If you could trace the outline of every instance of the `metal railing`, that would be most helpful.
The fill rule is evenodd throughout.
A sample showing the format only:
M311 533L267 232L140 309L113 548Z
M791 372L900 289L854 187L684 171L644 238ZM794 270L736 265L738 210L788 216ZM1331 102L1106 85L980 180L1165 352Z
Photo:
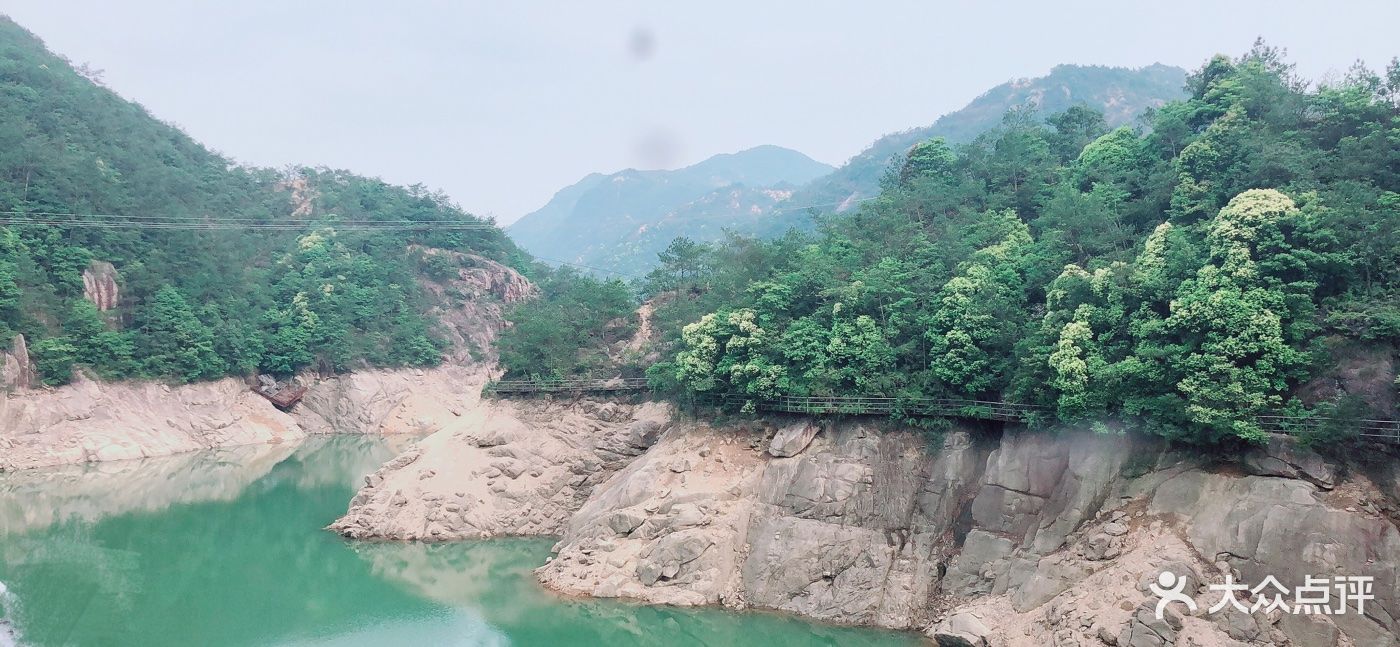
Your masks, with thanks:
M1272 415L1260 415L1255 417L1257 424L1266 432L1290 434L1299 434L1304 432L1324 430L1328 426L1339 426L1344 432L1353 431L1358 438L1400 444L1400 420L1358 419Z
M995 401L943 398L896 398L877 396L783 396L776 398L755 401L755 406L763 410L818 415L866 415L875 414L886 415L899 414L913 416L958 417L1014 422L1026 422L1038 414L1049 414L1049 410L1041 406ZM744 399L731 396L730 401Z
M1054 415L1050 407L999 401L947 398L898 398L879 396L783 396L766 399L756 399L733 395L720 398L729 403L751 401L760 410L811 415L891 415L963 418L1023 423ZM1256 423L1266 432L1295 435L1323 430L1333 425L1361 439L1400 444L1400 420L1350 419L1270 414L1256 416ZM647 378L614 378L610 379L508 380L488 383L484 392L490 394L565 393L639 391L649 388Z

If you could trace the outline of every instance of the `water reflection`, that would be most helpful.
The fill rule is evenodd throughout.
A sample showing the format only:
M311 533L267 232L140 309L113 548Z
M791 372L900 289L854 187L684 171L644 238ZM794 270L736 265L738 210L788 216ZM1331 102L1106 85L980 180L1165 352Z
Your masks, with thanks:
M544 563L554 539L511 539L439 544L358 544L355 551L371 564L374 575L393 581L413 593L470 612L511 638L515 645L628 645L649 646L762 644L767 645L877 645L918 644L912 635L813 624L792 616L756 612L737 614L710 608L682 608L645 605L619 600L560 597L542 588L533 577L533 569Z
M236 447L153 458L65 466L0 474L0 535L18 534L44 528L68 520L91 522L114 515L138 511L157 511L176 504L234 500L252 483L266 475L277 464L293 454L301 442Z
M0 484L0 581L11 590L0 606L0 622L14 621L26 643L34 645L232 646L237 645L714 645L766 643L773 645L908 644L908 636L816 626L785 616L646 607L616 601L559 599L540 588L531 573L547 556L551 540L507 540L439 545L351 543L320 529L343 512L361 477L397 453L407 439L343 436L311 439L297 445L251 447L132 462L3 475Z
M0 536L26 533L64 521L92 522L118 514L158 511L174 505L238 499L254 482L268 488L289 478L302 488L327 487L358 488L362 477L402 451L419 437L406 435L387 437L350 435L333 437L310 437L283 443L241 446L142 459L84 464L0 474Z

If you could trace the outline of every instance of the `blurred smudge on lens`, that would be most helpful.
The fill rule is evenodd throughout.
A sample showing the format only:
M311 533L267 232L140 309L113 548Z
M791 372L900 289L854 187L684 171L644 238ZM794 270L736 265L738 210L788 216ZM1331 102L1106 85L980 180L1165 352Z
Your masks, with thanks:
M640 169L667 169L672 168L681 156L681 144L677 135L666 128L655 128L641 135L633 144L633 154L635 161L635 166Z
M651 59L655 52L656 42L655 37L651 30L643 27L638 27L633 30L628 39L628 53L634 61L642 62Z

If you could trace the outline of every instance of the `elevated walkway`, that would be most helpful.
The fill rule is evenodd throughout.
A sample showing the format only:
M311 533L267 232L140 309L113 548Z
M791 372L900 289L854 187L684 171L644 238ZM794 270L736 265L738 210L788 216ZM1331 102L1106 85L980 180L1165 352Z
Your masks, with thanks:
M1046 407L1011 402L942 398L896 398L876 396L785 396L755 401L756 408L765 411L818 415L894 415L957 418L1025 423L1041 416L1050 416L1054 413ZM1346 419L1277 415L1258 415L1255 420L1264 431L1294 435L1324 429L1330 425L1340 425L1347 431L1354 431L1359 439L1400 444L1400 420ZM635 392L649 390L647 378L614 378L609 380L585 379L546 381L521 380L492 382L484 389L484 394L586 393ZM724 397L729 401L742 401L748 399L733 395Z

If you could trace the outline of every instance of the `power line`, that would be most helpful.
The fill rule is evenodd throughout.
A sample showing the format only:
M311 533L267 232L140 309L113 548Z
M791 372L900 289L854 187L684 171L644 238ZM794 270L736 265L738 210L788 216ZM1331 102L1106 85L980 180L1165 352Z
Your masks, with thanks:
M204 231L217 230L253 230L298 231L313 227L328 227L345 231L367 231L413 229L458 230L495 230L495 226L489 223L462 221L368 220L271 220L243 217L179 216L87 214L49 212L0 211L0 225L8 226L25 225L110 229L151 229Z
M105 214L87 214L60 212L23 211L0 211L0 217L9 216L44 219L49 218L108 220L119 221L191 222L240 223L287 223L314 222L309 220L270 220L266 218L244 217L181 215L127 215ZM490 223L471 221L438 221L408 220L342 219L332 214L334 224L402 224L407 225L445 223L455 223L486 228L494 228Z

